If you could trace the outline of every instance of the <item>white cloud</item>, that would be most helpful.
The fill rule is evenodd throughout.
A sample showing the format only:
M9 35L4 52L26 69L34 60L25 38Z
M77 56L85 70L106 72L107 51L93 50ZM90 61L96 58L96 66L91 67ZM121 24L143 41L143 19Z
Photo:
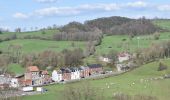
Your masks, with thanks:
M88 10L102 10L109 11L116 10L120 9L119 5L115 4L116 3L113 3L109 4L98 4L90 5L88 4L82 5L78 7L77 8L77 9Z
M36 0L37 2L44 3L52 3L58 1L56 0Z
M114 11L122 9L137 8L144 8L150 6L148 5L151 5L146 2L140 0L140 1L125 3L120 4L114 3L110 3L102 4L104 3L94 4L87 4L79 5L74 7L70 6L66 7L58 7L54 6L40 9L37 9L31 12L26 14L21 13L17 13L13 16L16 18L25 19L31 17L38 17L55 16L69 16L81 14L85 13L89 12L87 13L105 12ZM58 0L37 0L35 1L44 2L54 2Z
M138 8L147 7L147 3L143 1L138 1L134 2L130 2L126 4L128 8L129 7L133 7Z
M35 10L32 14L32 15L37 16L43 17L46 16L64 16L75 15L80 14L86 12L102 11L112 11L120 9L120 8L117 4L111 3L113 4L96 4L90 5L88 4L82 5L75 7L51 7Z
M74 15L80 13L79 11L70 7L64 7L60 8L56 7L51 7L47 8L41 9L34 11L34 15L37 15L42 17L45 16L53 16L57 15L61 16L66 15Z
M25 14L18 12L19 13L15 13L13 16L14 18L23 19L27 19L29 16Z
M170 5L161 5L156 8L160 11L170 11Z
M147 3L146 3L142 1L136 1L138 2L128 3L118 4L114 3L110 3L102 4L103 3L95 4L88 4L80 5L73 7L69 6L71 7L55 7L57 6L50 7L39 9L37 9L31 12L26 14L20 13L18 13L14 14L15 19L16 18L25 19L31 17L38 17L55 16L69 16L81 14L85 13L89 12L87 13L105 12L114 11L122 9L127 9L132 7L137 8L146 7L148 6ZM43 1L48 1L46 0L40 0ZM47 0L50 1L55 1L53 0Z

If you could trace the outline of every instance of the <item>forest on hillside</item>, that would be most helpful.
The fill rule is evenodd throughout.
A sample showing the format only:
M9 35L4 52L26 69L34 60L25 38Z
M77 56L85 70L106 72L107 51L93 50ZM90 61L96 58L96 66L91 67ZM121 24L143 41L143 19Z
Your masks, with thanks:
M134 35L132 36L141 35L145 35L152 34L156 32L162 31L166 31L157 26L152 23L151 20L144 18L145 17L138 19L132 19L123 17L119 17L115 16L114 17L102 18L95 19L93 20L85 21L84 24L77 22L71 22L68 24L62 27L60 27L60 32L62 32L62 36L66 35L65 36L65 38L63 38L65 41L66 36L68 40L76 40L75 37L79 38L81 37L80 34L84 34L81 36L86 37L88 37L85 35L91 35L92 33L95 41L96 37L96 36L100 36L101 32L102 34L111 35ZM61 37L61 33L60 35L56 36L57 38ZM70 35L70 34L74 34L75 35ZM90 40L88 39L83 39L86 40ZM91 32L91 34L88 33ZM94 35L95 33L95 37ZM81 38L80 40L82 40ZM97 34L99 35L96 35Z

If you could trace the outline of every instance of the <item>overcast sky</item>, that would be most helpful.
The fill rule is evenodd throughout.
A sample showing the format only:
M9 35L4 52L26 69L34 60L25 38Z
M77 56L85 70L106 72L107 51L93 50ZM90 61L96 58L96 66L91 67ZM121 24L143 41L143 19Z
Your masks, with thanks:
M14 29L18 27L30 29L30 27L44 27L55 24L58 25L63 25L67 23L72 21L76 21L83 22L83 21L101 17L116 16L122 16L134 18L138 18L144 16L148 18L160 17L161 18L170 18L170 0L117 0L1 0L0 5L0 26L1 28L5 28Z

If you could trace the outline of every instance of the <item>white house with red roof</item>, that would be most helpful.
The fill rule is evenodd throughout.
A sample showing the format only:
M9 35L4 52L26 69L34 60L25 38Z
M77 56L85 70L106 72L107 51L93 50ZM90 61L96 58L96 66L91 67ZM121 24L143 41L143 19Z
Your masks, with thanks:
M126 52L121 52L123 53L119 53L118 56L118 62L120 63L128 60L132 57L131 56L130 54Z

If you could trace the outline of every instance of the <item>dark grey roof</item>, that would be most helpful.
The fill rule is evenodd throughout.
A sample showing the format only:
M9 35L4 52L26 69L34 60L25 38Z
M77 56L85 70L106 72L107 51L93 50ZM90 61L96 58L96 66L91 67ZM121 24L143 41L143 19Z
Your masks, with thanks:
M73 72L80 70L78 69L80 68L72 67L68 69L72 70L70 71Z
M71 70L68 68L62 68L60 69L62 73L71 73Z
M92 64L87 66L90 68L101 68L103 66L100 64Z

